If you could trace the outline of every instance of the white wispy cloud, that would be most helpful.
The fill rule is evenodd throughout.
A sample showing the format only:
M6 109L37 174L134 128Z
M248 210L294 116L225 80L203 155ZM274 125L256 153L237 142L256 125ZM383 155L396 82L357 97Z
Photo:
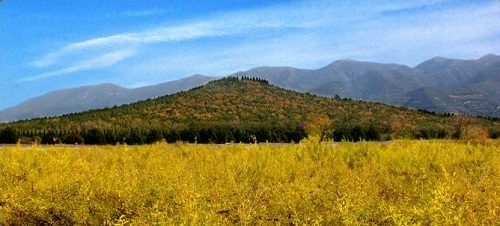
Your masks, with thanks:
M291 66L307 68L319 68L335 60L349 58L361 60L401 63L411 66L438 55L458 57L473 53L479 55L494 51L494 43L484 39L500 32L498 23L494 23L495 15L499 15L500 9L495 5L471 7L439 8L439 2L430 1L426 2L390 2L382 5L360 9L353 16L351 11L345 12L345 7L324 6L312 16L301 22L304 28L306 23L308 29L265 38L239 42L214 51L210 48L198 48L192 51L174 52L167 52L162 56L139 62L126 72L132 77L136 74L148 74L152 77L168 74L185 76L190 74L199 73L215 76L221 76L240 70L245 70L258 66ZM425 10L413 10L422 7L429 7Z
M466 7L438 7L443 1L386 1L357 6L350 1L321 2L304 2L271 7L214 14L178 25L159 26L148 29L122 33L70 43L31 62L32 67L47 71L38 75L27 77L23 81L31 81L86 70L115 66L125 58L136 56L136 63L122 66L123 74L147 74L153 76L171 74L178 77L189 75L181 73L206 73L217 76L262 65L286 65L311 68L320 66L340 58L352 58L362 60L378 60L414 64L431 56L464 52L498 50L491 38L499 34L499 25L495 21L500 12L500 8L495 4ZM226 42L207 41L207 46L195 47L181 44L195 40L219 39L230 40ZM169 47L168 43L176 43L176 49L161 49ZM145 11L143 15L150 13Z
M414 65L422 61L438 55L457 58L466 57L479 57L483 54L496 52L500 50L500 46L490 44L491 40L500 35L500 24L495 21L500 13L500 9L497 4L483 5L475 5L459 6L452 8L432 8L428 10L397 15L383 16L359 25L358 29L351 33L351 38L359 41L350 44L352 48L364 49L365 54L373 53L379 60L383 56L388 59L392 54L393 62L399 63L404 62L410 65Z
M281 11L277 9L264 9L266 10L255 11L233 12L224 14L216 15L209 19L185 24L186 25L161 27L139 32L131 32L90 39L79 42L71 43L32 62L30 65L41 68L55 64L67 55L74 54L82 54L91 51L107 49L124 48L131 46L160 43L164 42L190 40L205 37L218 37L222 36L240 34L248 32L258 32L264 30L290 28L298 28L307 26L308 18L304 16L294 19L297 15L297 13Z
M149 44L159 42L166 42L170 41L191 39L214 34L214 26L201 23L197 23L184 26L163 28L156 29L144 32L126 33L96 38L69 44L59 49L44 56L40 59L32 62L32 65L41 68L53 65L64 59L66 55L80 54L84 56L90 52L95 52L112 49L124 49L137 46L143 44Z
M249 11L232 12L213 15L207 19L188 23L176 26L162 26L143 31L133 32L129 32L107 36L94 38L78 42L70 43L31 62L30 65L41 70L50 71L22 79L25 81L31 81L84 70L107 67L114 64L106 64L106 66L96 63L94 59L99 59L103 56L113 55L118 52L121 53L127 52L127 57L141 53L141 48L147 46L162 43L177 41L185 41L203 38L223 37L246 34L255 36L270 30L291 29L297 29L304 28L311 25L312 16L298 16L304 11L292 12L283 9L274 8ZM134 49L139 51L126 51L129 49Z
M159 15L164 14L164 11L159 9L152 9L148 10L130 11L122 13L123 16L128 17L140 17L155 16Z
M41 79L73 73L77 72L108 67L113 65L125 59L134 55L136 51L130 50L119 50L113 52L107 53L75 64L64 68L53 71L23 78L21 81L35 81Z

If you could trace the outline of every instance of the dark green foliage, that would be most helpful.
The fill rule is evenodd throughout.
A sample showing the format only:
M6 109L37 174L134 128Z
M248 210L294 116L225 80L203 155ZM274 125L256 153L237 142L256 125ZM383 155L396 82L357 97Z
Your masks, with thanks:
M163 137L160 130L155 129L153 129L149 131L146 136L146 143L152 143L160 141L164 138Z
M7 144L13 144L17 142L18 138L18 137L15 132L11 127L7 127L1 130L0 131L0 143Z
M107 130L104 135L105 137L105 143L108 144L114 144L120 141L119 137L118 139L114 131L112 130Z
M365 135L366 140L373 141L381 140L380 139L381 137L379 131L374 125L370 125L366 131Z
M352 130L351 132L351 136L354 142L355 141L366 140L366 135L363 129L359 126L355 126Z
M41 142L43 144L54 144L58 143L59 139L57 135L55 134L56 133L52 131L48 133L43 136Z
M66 144L83 144L84 142L84 141L83 137L77 134L68 134L70 135L66 135L62 140L63 143Z
M445 138L447 133L445 130L437 128L423 128L421 131L421 137L418 138L427 139L441 139Z
M378 130L373 127L363 128L361 126L357 125L352 128L350 127L342 127L338 128L334 131L333 136L334 141L353 141L355 142L365 140L370 140L374 141L376 140L380 140L380 136Z
M101 144L105 144L106 139L102 130L97 128L92 128L94 129L91 129L84 134L83 138L85 142L85 144L91 144L96 145Z
M144 144L145 138L144 133L136 129L133 129L125 139L125 143L135 145L139 145Z

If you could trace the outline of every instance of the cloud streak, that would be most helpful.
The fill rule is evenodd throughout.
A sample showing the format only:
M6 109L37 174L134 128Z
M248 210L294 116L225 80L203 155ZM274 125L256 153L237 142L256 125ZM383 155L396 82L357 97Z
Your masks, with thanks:
M156 9L152 9L150 10L132 11L126 12L122 14L123 16L128 17L142 17L155 16L159 15L164 14L164 11L162 10Z
M339 58L354 58L362 60L404 59L404 62L392 61L399 63L414 63L437 54L465 51L479 47L481 40L499 34L499 25L492 19L500 13L500 8L495 4L472 7L456 7L444 10L439 7L444 1L420 1L416 2L400 1L389 1L361 7L353 6L351 1L342 1L328 2L296 3L272 7L221 13L191 21L186 21L180 25L167 25L141 31L127 32L70 43L31 62L31 66L40 70L50 71L22 79L25 81L33 81L86 70L99 69L114 66L125 59L137 56L138 63L126 66L125 73L149 74L182 73L223 73L214 75L220 75L253 66L272 64L299 66L318 66ZM181 45L186 42L215 39L230 40L221 44L214 41L206 41L208 46L196 47ZM176 43L184 51L164 49L165 55L158 58L158 50L165 47L161 44ZM130 16L147 16L161 11L144 11ZM456 45L463 45L464 49L460 50ZM421 51L431 45L433 49ZM197 62L196 65L185 62ZM486 50L495 47L485 47ZM482 43L495 43L486 41Z
M162 26L143 31L122 33L113 35L89 39L78 42L70 43L35 60L30 63L31 66L40 70L50 70L47 72L21 79L24 81L32 81L90 69L109 67L120 61L113 61L113 64L100 64L94 59L100 59L104 56L114 56L118 53L128 53L123 55L128 58L141 53L141 49L148 46L161 43L166 43L175 41L180 42L205 38L224 37L242 35L246 34L255 35L271 30L296 29L303 29L310 25L313 18L311 17L298 16L305 11L292 12L282 9L272 8L270 9L264 9L234 12L212 15L209 19L187 23L183 25L173 26ZM134 49L138 51L126 51L130 49Z
M249 11L251 12L237 12L217 15L205 21L194 22L179 26L173 26L159 27L145 31L125 33L96 38L68 44L58 50L49 53L39 59L32 62L31 65L40 68L48 67L55 64L67 55L98 50L114 49L119 48L175 41L183 41L196 39L206 37L217 37L241 34L251 32L257 32L265 30L274 29L300 28L306 26L310 18L301 17L302 21L291 21L297 12L287 16L284 11L280 12L267 9L261 12ZM255 14L262 15L256 17Z
M313 16L302 22L307 25L307 29L266 38L240 42L234 45L227 45L216 51L210 51L212 48L203 48L192 51L166 53L162 56L151 58L146 61L138 62L133 69L127 71L131 77L135 74L147 74L161 76L167 74L184 76L196 73L202 73L213 76L222 76L240 70L245 70L258 66L293 66L313 69L326 65L332 61L345 58L392 63L400 63L412 66L437 55L461 58L469 58L471 53L480 56L489 52L495 53L494 42L483 40L500 33L499 25L492 18L500 14L500 9L497 5L459 6L450 9L440 7L441 2L417 2L411 5L406 1L399 4L387 4L372 8L368 7L358 10L355 15L346 15L343 7L333 8L324 7L314 14L323 19L317 22Z
M136 51L130 50L120 50L104 54L91 59L86 60L70 66L57 70L33 76L25 77L20 81L36 81L41 79L48 78L65 74L75 73L76 72L89 70L103 68L111 66L125 59L134 55Z

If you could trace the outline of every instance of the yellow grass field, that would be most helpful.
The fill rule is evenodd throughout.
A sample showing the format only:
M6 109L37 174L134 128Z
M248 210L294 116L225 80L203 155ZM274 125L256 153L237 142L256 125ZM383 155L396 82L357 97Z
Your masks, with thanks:
M490 140L480 144L468 144L458 141L413 141L399 140L386 143L318 143L307 139L300 144L273 145L269 144L250 145L246 144L223 145L161 144L138 146L58 146L6 147L0 148L0 225L7 225L200 225L415 225L500 225L500 140Z

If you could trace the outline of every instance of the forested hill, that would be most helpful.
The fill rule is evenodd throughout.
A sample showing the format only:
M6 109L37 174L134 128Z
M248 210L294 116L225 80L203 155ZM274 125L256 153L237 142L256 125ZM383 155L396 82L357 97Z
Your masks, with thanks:
M440 115L377 103L355 101L349 99L329 98L287 90L270 85L262 79L227 77L187 91L122 106L55 117L29 120L0 125L3 142L9 141L4 137L11 139L13 135L26 141L40 139L44 143L65 142L63 143L112 144L125 141L130 144L148 143L164 139L169 142L184 141L205 143L244 142L283 142L298 141L306 136L308 132L319 130L327 138L354 140L364 139L373 140L396 138L449 138L458 137L462 127L469 125L479 125L489 130L491 137L498 136L500 125L498 121L481 118L471 118L463 116Z

